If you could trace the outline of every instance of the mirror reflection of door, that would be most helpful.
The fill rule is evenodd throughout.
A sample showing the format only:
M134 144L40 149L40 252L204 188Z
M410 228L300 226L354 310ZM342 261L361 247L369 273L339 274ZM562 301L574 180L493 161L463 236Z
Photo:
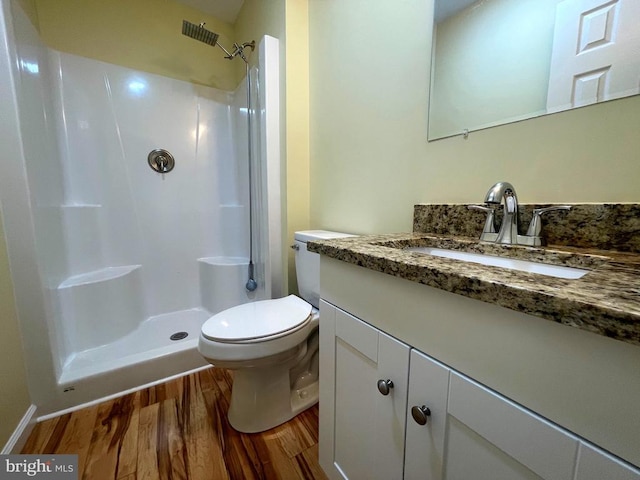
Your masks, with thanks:
M428 135L430 141L494 126L601 102L640 94L640 0L434 0L434 29Z
M547 109L549 113L640 93L640 26L636 23L640 15L640 0L564 0L558 4L557 9L547 101Z

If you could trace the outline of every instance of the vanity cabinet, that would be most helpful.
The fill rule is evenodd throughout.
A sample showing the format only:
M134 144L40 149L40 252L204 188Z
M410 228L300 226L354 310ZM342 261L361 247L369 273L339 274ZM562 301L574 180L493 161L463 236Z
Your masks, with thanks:
M394 338L324 300L321 303L320 356L321 387L320 392L320 464L331 479L364 479L495 480L528 480L532 479L575 480L640 480L640 472L571 433L431 357ZM386 391L385 384L389 379L394 385Z

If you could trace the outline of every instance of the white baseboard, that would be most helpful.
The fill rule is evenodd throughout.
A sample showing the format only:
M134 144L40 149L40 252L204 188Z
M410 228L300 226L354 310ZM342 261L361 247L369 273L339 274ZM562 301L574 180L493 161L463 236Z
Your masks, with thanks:
M35 405L31 405L27 410L18 425L0 453L1 454L12 454L19 453L26 443L26 442L36 423L36 416L37 408Z

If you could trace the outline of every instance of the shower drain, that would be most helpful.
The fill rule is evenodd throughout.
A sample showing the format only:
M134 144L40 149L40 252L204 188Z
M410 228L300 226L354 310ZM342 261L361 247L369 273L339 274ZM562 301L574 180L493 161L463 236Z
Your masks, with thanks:
M173 334L170 336L170 340L174 341L183 339L187 337L188 336L188 332L183 332L185 331L181 332L177 332Z

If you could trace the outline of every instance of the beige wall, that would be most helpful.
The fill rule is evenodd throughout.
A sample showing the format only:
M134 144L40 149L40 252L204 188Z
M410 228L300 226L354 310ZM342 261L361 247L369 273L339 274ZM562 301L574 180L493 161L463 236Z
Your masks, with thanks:
M259 40L264 33L280 39L281 69L281 124L282 128L281 145L283 156L283 168L281 180L286 187L283 198L283 232L285 259L284 270L288 276L289 292L297 291L293 253L288 247L293 241L294 231L309 229L309 129L308 100L308 0L246 0L235 25L237 38L242 42L253 39Z
M183 19L196 24L204 21L208 30L218 33L221 44L230 47L235 40L234 27L216 18L172 0L35 0L42 38L50 48L139 70L227 90L235 89L238 81L232 62L224 59L221 50L197 41L181 34Z
M431 14L429 0L406 0L402 2L379 0L310 1L310 135L311 169L311 223L314 228L326 228L361 233L410 231L413 205L420 202L481 202L490 185L502 179L514 183L521 202L640 202L640 97L634 97L472 133L466 141L461 136L428 143L426 139L431 30L426 27Z
M309 54L308 19L308 0L288 0L286 11L286 47L287 51L286 76L286 101L287 121L286 127L287 177L287 247L292 244L295 231L309 229L310 204L309 191L310 187L309 128ZM290 291L298 291L295 271L294 252L288 247L289 281Z
M14 297L13 286L10 274L1 215L0 217L0 332L0 352L2 352L2 361L0 365L0 448L4 446L31 404L28 390L21 335L19 330Z

